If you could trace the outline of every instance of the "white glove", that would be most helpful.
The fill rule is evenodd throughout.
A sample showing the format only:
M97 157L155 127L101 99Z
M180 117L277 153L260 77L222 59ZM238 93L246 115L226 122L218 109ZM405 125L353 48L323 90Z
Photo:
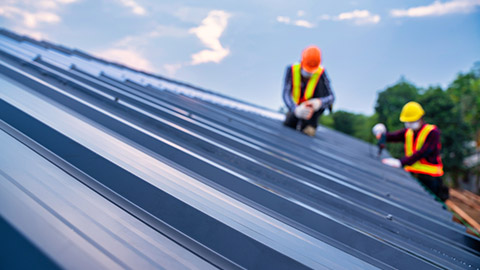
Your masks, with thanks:
M308 106L307 105L305 101L298 106L296 108L294 112L295 116L298 118L302 119L306 119L306 120L310 119L313 113L313 111L312 107Z
M313 110L314 111L316 112L317 111L321 108L322 104L322 102L320 98L315 98L305 101L307 104L307 106L311 106Z
M382 158L382 163L389 166L396 168L400 168L401 167L401 163L400 160L393 158L384 158L383 160Z
M374 134L377 138L378 140L381 135L382 134L386 132L386 128L384 124L380 123L377 123L372 129L373 136Z

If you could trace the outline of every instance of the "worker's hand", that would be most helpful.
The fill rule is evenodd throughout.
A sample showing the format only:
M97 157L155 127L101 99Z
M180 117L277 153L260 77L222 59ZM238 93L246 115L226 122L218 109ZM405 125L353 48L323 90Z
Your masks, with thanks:
M401 166L401 161L397 159L393 158L384 158L383 160L382 158L382 163L389 166L397 168L400 168Z
M383 133L384 134L386 132L386 128L384 124L380 123L377 123L372 129L373 136L374 134L377 139L380 139Z
M311 106L307 106L307 104L308 103L304 102L297 106L294 112L295 116L298 118L307 120L310 119L313 114L313 109Z
M311 106L313 110L314 111L316 112L317 111L321 108L322 104L322 102L320 98L315 98L305 101L307 104L307 106Z

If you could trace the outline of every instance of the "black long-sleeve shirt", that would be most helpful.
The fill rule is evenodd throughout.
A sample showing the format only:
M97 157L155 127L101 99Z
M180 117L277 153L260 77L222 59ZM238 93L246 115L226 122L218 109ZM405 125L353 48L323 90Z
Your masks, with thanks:
M317 84L312 98L320 98L322 102L321 109L324 109L332 105L335 99L332 89L331 89L329 80L325 70L321 76ZM292 75L291 66L288 66L286 70L285 75L283 91L283 99L289 111L293 112L297 106L293 100L292 95ZM301 96L303 96L309 79L302 76L301 79Z

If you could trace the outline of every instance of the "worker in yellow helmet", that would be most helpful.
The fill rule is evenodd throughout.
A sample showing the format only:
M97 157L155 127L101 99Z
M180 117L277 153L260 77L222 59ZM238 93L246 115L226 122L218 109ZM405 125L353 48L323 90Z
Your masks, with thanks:
M287 67L284 84L283 93L283 99L288 109L284 125L291 128L299 130L310 136L314 136L319 118L326 108L330 109L334 101L334 96L327 76L324 67L321 66L321 53L319 48L315 46L309 46L303 50L300 62Z
M386 158L382 160L383 163L390 166L399 168L401 167L410 172L425 186L439 198L444 201L448 198L448 189L444 185L441 177L443 174L443 166L440 155L441 148L440 135L439 129L434 125L428 124L424 122L423 117L425 113L421 105L417 102L411 101L403 106L400 116L400 121L405 123L405 128L394 132L387 132L385 125L381 123L375 125L372 130L374 134L379 140L386 139L387 142L404 142L405 146L405 156L399 160L394 158Z

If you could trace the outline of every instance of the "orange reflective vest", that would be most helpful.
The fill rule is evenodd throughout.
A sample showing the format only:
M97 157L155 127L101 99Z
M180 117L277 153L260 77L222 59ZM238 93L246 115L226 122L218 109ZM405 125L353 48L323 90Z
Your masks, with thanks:
M312 98L314 94L316 87L321 76L324 71L324 67L319 67L317 71L313 73L312 77L310 78L308 82L303 96L301 96L301 67L300 63L295 63L297 64L292 65L292 97L294 102L298 105L307 100Z
M413 154L421 149L429 133L433 130L438 128L434 125L425 124L419 132L419 134L414 142L414 132L412 129L408 129L405 133L405 155L408 157L413 155ZM436 177L444 175L443 169L443 165L439 156L438 157L438 164L433 164L428 162L425 158L421 158L420 160L409 166L404 167L405 170L414 173L425 174L430 175Z

